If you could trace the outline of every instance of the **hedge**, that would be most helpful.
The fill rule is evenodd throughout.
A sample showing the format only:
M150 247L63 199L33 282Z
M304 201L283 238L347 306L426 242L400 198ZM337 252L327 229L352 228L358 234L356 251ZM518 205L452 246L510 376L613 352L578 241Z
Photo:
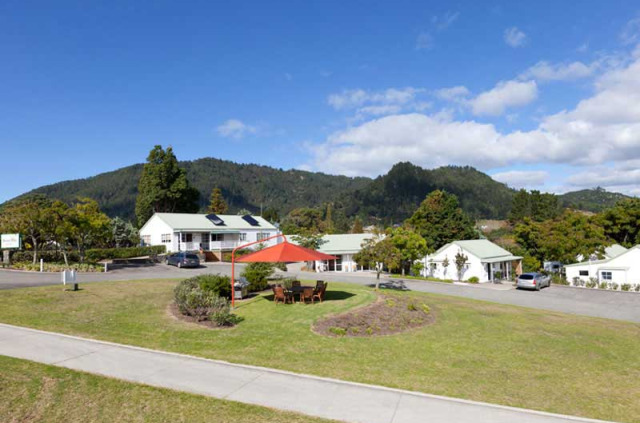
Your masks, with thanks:
M124 259L143 256L150 256L167 253L165 244L160 246L131 247L123 248L95 249L86 250L85 255L85 261L93 262L108 259Z
M85 262L95 262L106 259L123 259L135 257L162 254L166 253L166 247L163 245L159 246L135 247L119 248L97 249L88 249L85 253ZM58 263L64 262L64 258L61 252L56 250L42 250L38 252L38 260L42 258L45 262ZM11 262L32 262L33 258L33 251L25 250L27 251L16 251L11 254ZM72 251L67 254L69 262L79 262L80 258L77 251Z

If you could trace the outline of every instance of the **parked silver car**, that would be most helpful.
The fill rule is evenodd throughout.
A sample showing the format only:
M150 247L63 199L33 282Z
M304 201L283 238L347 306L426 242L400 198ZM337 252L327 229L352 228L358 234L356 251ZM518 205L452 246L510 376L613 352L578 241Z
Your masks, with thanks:
M200 262L198 256L195 254L182 252L170 254L166 258L166 264L170 265L174 265L179 268L186 267L200 267Z
M518 277L516 287L519 288L525 288L534 289L539 291L543 287L549 287L551 284L551 280L550 276L545 275L541 273L523 273Z

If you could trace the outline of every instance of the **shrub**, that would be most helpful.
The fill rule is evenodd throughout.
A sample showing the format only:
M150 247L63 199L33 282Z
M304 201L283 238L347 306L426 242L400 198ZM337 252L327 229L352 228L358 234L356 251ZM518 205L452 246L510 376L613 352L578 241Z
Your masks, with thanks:
M407 310L410 311L417 311L417 308L415 304L413 303L408 303L407 306Z
M193 317L198 321L202 321L208 319L219 326L226 326L235 324L241 320L230 312L229 303L227 299L219 296L215 292L208 290L202 288L198 276L181 281L174 289L174 300L180 312L185 315Z
M598 289L607 289L608 285L606 282L602 282L598 283Z
M240 256L241 257L250 253L254 252L255 251L249 248L244 248L246 249L241 249L235 252L234 256L237 260ZM222 261L225 262L232 262L231 258L232 252L223 252L222 255Z
M494 274L494 278L499 280L502 279L502 272L500 271L495 271Z
M624 291L630 291L631 287L631 285L627 283L625 283L621 285L621 290Z
M164 254L166 251L166 245L161 245L159 246L131 247L123 248L93 249L85 250L85 261L94 261L92 262L108 259L124 259L143 256L154 256L160 254Z
M268 286L267 278L274 273L274 268L272 263L249 263L246 267L242 274L250 284L248 288L250 292L264 291Z
M638 283L635 287L635 291L638 292L640 292L640 283Z
M207 291L212 292L221 297L227 298L231 299L231 281L229 276L225 276L218 274L204 274L206 275L200 275L191 279L196 279L201 289Z
M288 271L287 270L287 268L286 263L282 262L276 262L278 263L274 263L274 268L278 269L284 272Z
M431 311L429 306L423 303L421 306L422 311L426 314L430 314L430 310Z
M415 276L419 276L421 275L424 268L424 264L422 262L418 261L414 263L413 263L410 270L411 275Z
M551 277L551 281L553 284L564 285L570 285L566 278L559 274L552 274ZM583 286L584 285L584 281L581 281ZM575 280L574 283L575 285Z
M587 281L585 286L588 288L595 288L598 286L598 282L596 278L592 277Z
M61 272L68 269L80 272L104 272L104 266L99 264L83 263L72 263L68 266L63 263L58 263L44 262L43 267L43 272ZM29 262L12 263L10 268L28 271L40 271L40 263L33 264Z
M475 276L468 278L468 282L474 284L479 282L479 278Z
M335 335L340 336L344 336L347 334L347 330L343 328L337 327L332 327L328 329L330 330L328 331Z
M608 283L608 289L613 290L617 290L618 288L618 284L614 282L610 282L612 283Z
M42 250L38 252L37 257L38 260L42 259L46 262L60 263L64 261L64 257L61 251L55 250ZM25 263L33 261L33 252L28 250L21 251L15 251L11 253L10 258L12 262L25 262ZM74 251L68 251L67 256L69 262L79 262L79 255Z
M210 309L209 315L208 316L210 321L218 326L233 326L238 323L242 320L242 318L232 313L231 312L229 301L225 298L221 297L216 297L212 303Z

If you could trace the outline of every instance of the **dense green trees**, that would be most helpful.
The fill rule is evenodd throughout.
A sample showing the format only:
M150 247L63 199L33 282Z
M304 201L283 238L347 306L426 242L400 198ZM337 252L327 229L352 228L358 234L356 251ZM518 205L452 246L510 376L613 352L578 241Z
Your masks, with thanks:
M75 252L80 261L84 261L86 250L90 248L119 247L133 246L139 241L137 231L130 222L126 222L118 218L111 219L99 209L98 203L94 200L87 198L79 198L70 205L59 200L52 200L40 195L21 199L5 206L0 213L0 233L20 233L24 240L24 248L32 252L34 265L43 249L52 250L62 255L65 264L69 264L69 254Z
M353 224L350 230L350 233L355 234L360 234L364 232L362 221L358 215L354 219Z
M430 250L425 239L419 234L409 227L399 227L388 229L386 234L395 248L399 251L401 264L400 264L402 275L405 275L406 270L410 269L414 262L425 257L425 256Z
M435 250L450 242L455 240L476 239L478 235L474 227L474 223L471 219L459 206L458 200L456 196L439 190L436 190L428 195L413 214L406 222L409 225L426 240L429 247Z
M376 270L376 283L375 288L379 290L379 285L380 275L385 267L389 269L394 269L400 266L402 259L401 252L395 246L389 237L384 236L382 232L376 232L373 237L368 239L363 243L361 251L354 256L354 260L361 266L367 266Z
M33 265L37 260L37 256L39 249L47 240L46 228L50 228L51 226L48 210L52 205L52 201L42 195L29 196L3 207L0 217L0 233L20 233L23 238L23 242L33 251Z
M640 199L635 198L620 201L612 208L605 210L600 216L599 222L603 227L606 236L618 243L626 247L631 247L640 243Z
M209 198L209 204L207 208L207 213L221 214L225 214L228 210L228 206L223 196L220 188L217 187L213 189Z
M510 222L513 224L521 222L526 218L539 222L557 217L561 213L561 209L559 199L555 194L548 193L544 193L534 190L529 192L521 188L514 196L511 210L508 217Z
M609 244L603 228L598 223L597 218L578 212L567 210L561 215L554 219L541 222L536 222L527 218L515 227L514 232L516 240L529 254L541 262L546 260L559 261L566 263L575 262L579 256L586 258L593 254L601 254L605 246Z
M157 144L151 151L144 166L138 185L138 193L135 207L137 222L140 228L155 212L198 212L198 205L199 193L197 189L191 187L184 169L180 167L171 147L165 150Z

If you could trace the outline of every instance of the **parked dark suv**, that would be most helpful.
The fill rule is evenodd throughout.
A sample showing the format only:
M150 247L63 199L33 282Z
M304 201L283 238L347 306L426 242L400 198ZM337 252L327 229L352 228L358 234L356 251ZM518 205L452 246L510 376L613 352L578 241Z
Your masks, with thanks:
M170 265L174 265L179 268L186 267L199 267L200 263L199 259L197 255L192 253L179 252L171 254L166 257L166 264Z

